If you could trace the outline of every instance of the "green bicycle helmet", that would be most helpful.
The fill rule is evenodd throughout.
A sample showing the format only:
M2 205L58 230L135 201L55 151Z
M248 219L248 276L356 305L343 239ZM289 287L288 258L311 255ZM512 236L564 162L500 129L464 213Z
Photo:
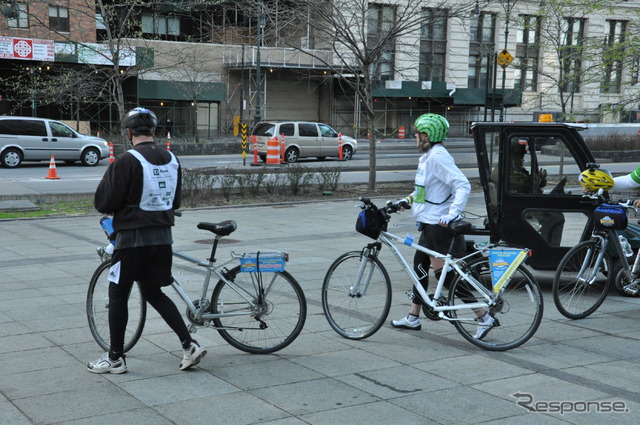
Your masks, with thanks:
M416 119L414 126L418 132L427 134L431 143L436 143L444 141L447 137L447 133L450 127L448 121L441 115L432 113L428 113L422 115Z

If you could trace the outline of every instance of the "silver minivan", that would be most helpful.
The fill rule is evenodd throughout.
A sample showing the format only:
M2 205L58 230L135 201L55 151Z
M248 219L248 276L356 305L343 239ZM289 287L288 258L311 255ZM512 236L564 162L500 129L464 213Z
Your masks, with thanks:
M109 157L109 147L107 141L101 138L80 134L62 122L41 118L0 116L0 166L11 168L18 167L24 161L49 161L52 155L56 159L71 163L79 161L86 166L96 166L100 160Z
M291 163L296 162L298 158L315 157L322 160L328 157L339 157L339 134L333 128L326 124L313 122L291 121L264 121L255 125L252 131L252 135L257 137L257 152L262 161L266 161L267 153L267 142L275 136L281 141L284 136L285 148L285 161ZM347 136L341 136L343 159L350 160L357 149L357 140Z

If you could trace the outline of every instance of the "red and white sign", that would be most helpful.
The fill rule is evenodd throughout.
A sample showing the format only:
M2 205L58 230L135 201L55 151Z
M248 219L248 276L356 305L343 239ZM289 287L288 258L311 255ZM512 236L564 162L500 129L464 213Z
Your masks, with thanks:
M5 59L17 59L43 61L54 61L55 57L54 48L54 41L52 40L31 39L8 37L0 37L0 58Z

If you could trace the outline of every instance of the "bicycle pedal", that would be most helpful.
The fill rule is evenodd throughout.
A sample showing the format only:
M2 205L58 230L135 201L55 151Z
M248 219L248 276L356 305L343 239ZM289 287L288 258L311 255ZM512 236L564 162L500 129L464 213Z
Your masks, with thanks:
M405 293L411 302L412 301L415 299L415 295L413 291L405 291Z

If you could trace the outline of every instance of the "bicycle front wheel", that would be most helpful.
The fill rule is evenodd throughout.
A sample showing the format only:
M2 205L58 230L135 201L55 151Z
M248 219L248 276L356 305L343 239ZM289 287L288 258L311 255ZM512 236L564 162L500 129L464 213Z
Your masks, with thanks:
M110 346L110 336L108 314L109 316L109 282L108 277L111 264L111 260L106 260L98 266L91 279L88 289L86 303L86 310L90 330L94 338L100 347L105 350L109 350ZM129 313L127 327L125 333L124 352L128 352L137 342L142 334L145 323L146 315L146 303L142 298L137 282L132 287L129 297L128 308Z
M540 324L543 314L543 297L538 283L526 268L519 266L498 295L492 295L494 299L493 304L486 309L482 309L475 311L469 309L451 310L450 315L456 328L463 337L478 347L492 351L502 351L515 348L526 342L534 335ZM464 280L458 275L456 279L451 285L449 296L449 305L454 306L460 306L472 302L485 300L480 292ZM489 258L481 258L467 265L467 273L474 277L489 294L493 294L493 288ZM483 335L478 331L481 324L476 317L487 312L494 319L493 326Z
M212 312L225 315L213 320L218 332L229 344L238 349L252 354L265 354L275 352L284 348L294 341L303 328L306 318L307 306L305 296L298 282L287 272L241 272L239 265L225 274L230 284L221 279L214 289L211 300Z
M561 314L570 319L580 319L588 316L597 310L604 301L608 293L611 280L616 277L611 275L612 268L609 256L605 254L600 264L596 264L598 256L601 252L601 245L598 240L591 239L580 243L567 252L560 263L554 278L552 291L555 305Z
M387 271L376 257L364 257L360 251L352 251L344 254L335 260L328 270L323 281L322 294L322 304L325 316L333 329L344 338L353 339L364 339L376 333L384 323L389 313L392 297L390 280Z

